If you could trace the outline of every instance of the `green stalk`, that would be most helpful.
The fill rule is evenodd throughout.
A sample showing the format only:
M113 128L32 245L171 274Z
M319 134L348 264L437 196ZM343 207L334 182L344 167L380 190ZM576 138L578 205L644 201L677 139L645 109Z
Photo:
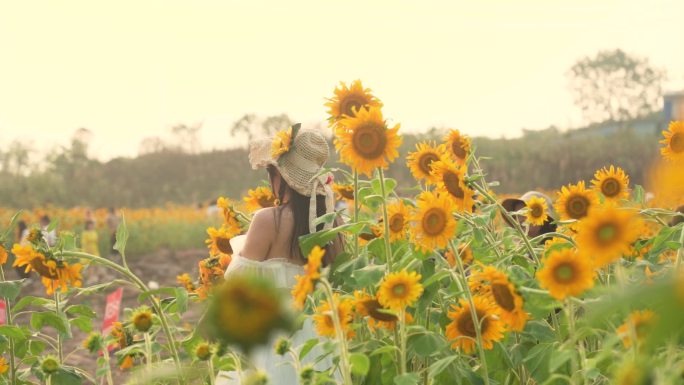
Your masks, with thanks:
M384 232L384 236L383 236L385 244L387 269L388 273L392 271L392 253L390 239L390 233L388 217L387 202L387 196L385 186L384 172L383 172L382 168L378 168L378 171L380 179L382 198L383 196L382 205L383 218Z
M107 346L103 346L105 347L102 349L104 361L105 361L106 375L107 384L110 385L114 385L111 370L111 366L110 359L109 350Z
M401 309L399 313L399 320L398 320L400 327L400 332L399 330L400 338L400 366L401 374L407 374L407 361L406 363L407 349L406 347L407 343L407 338L405 316L405 309Z
M460 272L460 278L463 282L463 286L469 305L471 315L475 328L478 351L480 358L484 381L485 385L489 385L490 384L486 359L481 332L481 325L477 315L473 298L472 293L469 288L462 261L458 252L452 241L449 241L449 245L457 263L459 274Z
M143 292L148 293L149 289L138 277L129 270L115 263L104 258L81 252L73 251L63 251L55 254L62 257L69 256L83 258L101 264L118 272L130 279ZM169 344L173 360L177 371L181 377L181 383L186 383L182 373L183 373L176 342L168 324L165 313L159 303L154 296L150 296L150 301L155 311L159 317L163 331Z
M323 278L320 281L325 290L325 292L329 302L331 310L331 315L340 347L340 369L345 385L353 385L350 370L350 361L348 355L346 336L344 335L338 313L337 304L335 303L331 286L327 280Z
M358 175L358 171L354 170L354 183L353 204L354 208L353 215L353 219L354 223L358 223L358 213L360 209L359 205L358 192L359 191L358 184L359 180ZM358 258L359 254L359 239L358 232L355 232L353 236L354 242L354 258Z
M58 358L60 365L63 365L63 344L62 337L60 332L58 332L57 335L57 348ZM57 316L57 317L61 318L59 313L60 309L60 295L59 290L55 290L54 292L55 308L55 312Z
M9 366L9 372L10 384L14 385L16 384L15 354L14 339L8 336L9 344L9 353L10 357ZM12 327L13 323L13 318L11 306L9 299L5 298L7 319L7 325ZM6 281L2 265L0 265L0 279L4 282Z
M213 358L215 357L211 356L207 361L207 367L209 374L209 383L210 385L214 385L215 383L215 376L214 371Z
M144 334L144 338L146 355L146 368L148 372L148 374L152 375L152 363L153 359L152 350L152 345L149 332L145 332Z
M584 367L583 363L584 355L584 347L577 339L574 314L574 309L572 301L566 300L565 305L566 315L568 319L568 325L569 335L568 337L571 343L573 349L577 347L581 356L579 362L574 354L572 356L572 368L571 378L574 384L575 382L576 375L579 368L580 385L584 383Z
M682 227L682 229L680 233L679 243L680 245L677 254L677 256L675 264L675 271L678 272L684 259L684 227Z

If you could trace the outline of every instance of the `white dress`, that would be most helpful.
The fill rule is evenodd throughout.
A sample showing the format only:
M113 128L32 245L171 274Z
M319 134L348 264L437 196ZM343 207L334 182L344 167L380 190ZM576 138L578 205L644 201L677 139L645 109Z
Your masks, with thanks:
M272 282L276 287L289 292L296 282L295 276L304 274L303 266L291 263L285 258L273 258L263 261L256 261L242 257L240 253L244 245L246 236L242 235L232 239L230 243L234 252L233 257L224 275L225 279L230 279L231 276L242 274L251 274ZM254 367L268 375L270 385L298 385L298 374L294 368L292 359L290 355L281 356L275 353L273 346L278 337L288 337L287 335L281 334L271 338L268 344L254 349L250 354L249 358ZM305 342L313 338L318 338L311 319L307 318L302 328L288 338L297 352ZM220 371L216 378L215 385L237 385L243 384L236 371ZM310 364L320 354L321 350L317 345L304 359L302 365ZM314 365L316 370L327 370L331 364L330 360L324 360Z

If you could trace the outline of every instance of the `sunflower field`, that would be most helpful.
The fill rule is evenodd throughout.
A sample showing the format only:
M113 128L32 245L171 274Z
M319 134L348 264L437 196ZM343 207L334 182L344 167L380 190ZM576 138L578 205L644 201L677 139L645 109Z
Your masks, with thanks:
M468 136L452 129L441 143L422 142L404 159L399 159L400 124L387 124L382 102L358 81L339 85L326 103L334 146L345 168L323 170L335 174L332 186L338 196L339 210L317 220L338 226L299 238L302 254L308 257L303 273L288 293L274 288L273 283L249 276L226 280L222 276L232 257L231 239L247 230L253 211L278 204L268 187L255 187L241 202L221 197L217 203L223 223L206 229L207 258L198 261L198 276L178 270L177 286L152 288L128 267L129 240L150 231L127 216L118 227L115 248L121 255L121 263L80 251L73 232L62 231L56 245L48 245L40 231L31 231L27 244L12 244L11 235L18 215L0 233L0 296L5 299L7 320L0 328L0 372L3 383L91 384L214 384L219 371L235 371L245 384L279 384L279 378L270 378L249 359L255 349L274 349L298 375L300 384L382 384L386 385L443 384L684 384L684 122L672 122L660 142L662 157L654 172L652 192L632 183L620 165L606 165L589 181L577 181L547 195L535 192L521 197L499 196L493 191L506 188L487 178L487 159L478 155ZM138 307L124 309L122 320L104 334L92 326L98 316L82 299L94 293L110 291L118 286L138 292ZM8 253L15 255L13 265L42 280L45 296L22 295L22 280L6 280ZM74 365L66 345L77 329L91 334L74 349L89 351L97 365L91 370ZM383 173L390 163L405 163L416 180L414 186L401 186ZM94 263L118 273L117 280L86 286L82 280ZM342 235L345 250L324 268L325 245ZM290 336L305 323L313 323L319 336L297 344ZM289 146L291 129L277 135L275 149Z

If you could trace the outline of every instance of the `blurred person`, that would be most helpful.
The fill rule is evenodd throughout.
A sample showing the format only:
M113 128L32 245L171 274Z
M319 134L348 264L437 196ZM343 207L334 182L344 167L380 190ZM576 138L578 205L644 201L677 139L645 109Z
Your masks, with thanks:
M51 247L55 246L57 239L56 229L49 229L51 222L51 218L47 215L43 215L40 219L40 223L41 231L45 240L47 244Z
M116 242L116 236L118 227L120 222L120 218L117 214L115 208L111 207L108 210L108 214L106 219L106 223L110 234L110 248L113 253L117 253L113 248Z
M81 247L83 252L97 256L100 256L99 247L99 240L98 234L95 228L95 223L92 219L85 222L85 226L83 231L81 235Z
M246 235L238 236L232 239L233 257L225 272L226 281L239 274L255 274L272 282L280 289L289 292L296 282L295 276L305 274L303 266L307 259L302 255L298 240L302 236L333 225L314 224L318 217L334 211L334 197L326 175L317 176L327 160L329 149L324 137L316 131L302 130L291 139L292 147L280 155L273 157L271 150L272 139L264 139L250 144L249 158L252 169L265 168L268 174L270 186L276 198L282 203L278 206L260 209L255 214ZM281 385L298 384L298 375L287 355L281 356L274 352L273 342L256 349L249 356L256 369L265 372L273 383ZM298 346L312 338L318 338L311 319L307 318L302 328L290 338L293 346ZM323 266L330 265L342 248L342 238L338 237L326 245L322 262ZM236 371L220 371L216 379L216 385L230 385L243 383ZM328 369L332 362L320 362L315 365L317 369ZM310 353L306 360L317 355ZM315 212L310 212L309 207L316 208ZM309 167L297 166L303 164Z
M217 205L216 200L210 200L207 202L206 217L210 219L215 219L219 213L219 209Z
M546 207L547 218L542 225L529 225L527 229L527 237L532 238L549 233L555 232L558 226L553 222L557 219L557 215L554 209L553 202L550 197L542 193L535 191L529 191L518 198L510 198L506 199L501 203L505 210L510 213L516 212L525 208L528 201L533 198L542 198L546 203L547 209ZM514 219L518 221L522 228L525 229L527 217L521 214L513 215ZM513 227L513 224L504 216L502 216L506 224Z

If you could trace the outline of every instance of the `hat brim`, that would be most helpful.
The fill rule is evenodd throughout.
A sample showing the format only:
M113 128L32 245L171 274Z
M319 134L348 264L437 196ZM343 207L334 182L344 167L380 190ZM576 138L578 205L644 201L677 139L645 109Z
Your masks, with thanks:
M511 212L516 211L515 206L519 204L525 205L525 203L522 199L516 198L509 198L504 200L501 204L506 211Z

